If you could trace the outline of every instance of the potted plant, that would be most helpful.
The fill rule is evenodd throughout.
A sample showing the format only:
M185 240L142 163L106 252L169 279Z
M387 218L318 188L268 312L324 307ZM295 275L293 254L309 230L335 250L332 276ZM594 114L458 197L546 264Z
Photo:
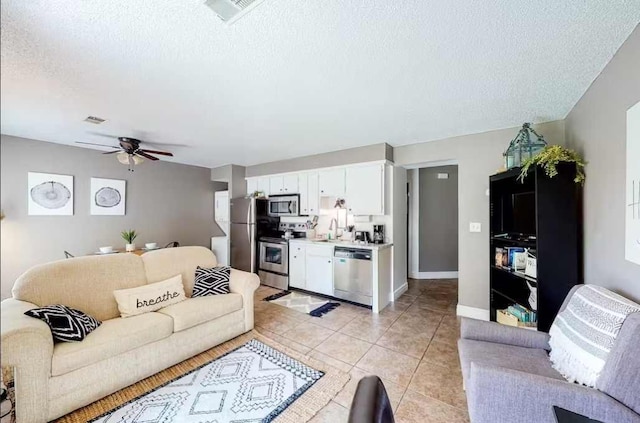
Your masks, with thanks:
M126 242L125 250L128 252L134 251L136 248L134 242L138 235L135 230L131 230L125 231L124 230L121 234L122 237Z
M536 165L541 166L544 170L546 175L551 178L558 174L557 165L561 162L575 163L576 167L576 174L574 182L584 184L585 176L584 170L586 163L576 151L557 145L550 146L546 146L536 155L523 161L520 174L518 178L522 183L532 165Z

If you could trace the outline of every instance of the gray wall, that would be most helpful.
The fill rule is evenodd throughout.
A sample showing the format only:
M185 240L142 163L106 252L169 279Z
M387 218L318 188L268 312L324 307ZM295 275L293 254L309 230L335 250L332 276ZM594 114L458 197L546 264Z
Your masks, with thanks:
M579 151L588 162L584 190L584 236L585 282L601 285L617 291L640 302L640 266L624 260L625 188L626 111L640 100L640 28L636 27L634 31L569 114L566 119L566 136L568 145Z
M393 149L387 143L381 143L367 146L308 156L298 158L267 163L246 167L246 177L252 177L280 173L293 172L319 168L345 165L349 164L381 160L386 160L393 161Z
M217 182L224 182L228 183L228 189L230 193L230 198L244 197L246 194L246 179L245 181L246 168L238 165L225 165L210 170L210 176L212 181Z
M419 170L419 272L433 272L458 271L458 223L457 219L458 201L458 167L454 165L423 168ZM438 173L448 173L448 179L437 179Z
M458 164L459 189L458 194L458 235L459 305L489 310L489 270L487 263L489 212L489 199L485 192L489 188L488 177L503 165L502 154L511 139L518 133L519 127L512 128L398 147L394 148L394 160L396 165L417 165L447 160L451 160ZM533 126L549 143L564 144L564 121L555 121ZM483 230L479 233L469 233L469 222L480 222Z
M142 247L145 242L167 243L175 240L184 245L196 245L209 246L213 225L213 194L209 169L165 162L145 163L136 167L133 173L127 171L127 167L118 163L115 157L101 155L99 151L31 140L2 135L0 139L1 155L1 196L0 203L6 216L1 223L1 298L10 296L11 287L18 276L33 265L64 258L63 250L67 250L76 255L90 254L106 244L122 249L125 243L120 237L120 231L131 228L141 233L135 243ZM27 216L27 175L28 171L74 175L74 216ZM126 216L90 216L89 211L89 193L91 176L126 180Z

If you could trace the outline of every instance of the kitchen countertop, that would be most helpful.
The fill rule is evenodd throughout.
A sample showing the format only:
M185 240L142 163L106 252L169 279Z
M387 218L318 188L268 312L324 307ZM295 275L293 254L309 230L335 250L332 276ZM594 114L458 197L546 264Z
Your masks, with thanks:
M291 243L302 243L316 245L322 245L339 246L357 248L373 250L382 250L393 247L393 243L377 244L370 243L368 244L362 244L349 241L337 240L334 239L325 241L321 240L313 240L305 238L297 238L288 240Z

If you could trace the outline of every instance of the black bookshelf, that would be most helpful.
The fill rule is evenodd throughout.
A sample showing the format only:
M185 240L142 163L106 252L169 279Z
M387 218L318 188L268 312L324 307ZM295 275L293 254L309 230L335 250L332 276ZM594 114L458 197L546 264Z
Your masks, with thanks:
M582 282L582 186L574 182L575 166L561 163L558 167L559 174L550 179L541 168L531 168L523 183L518 179L520 168L490 176L490 318L495 322L497 311L515 303L531 310L528 299L530 291L527 282L537 288L537 329L547 332L568 292L573 286ZM520 247L529 249L537 258L537 278L525 276L524 271L518 272L495 264L495 248Z

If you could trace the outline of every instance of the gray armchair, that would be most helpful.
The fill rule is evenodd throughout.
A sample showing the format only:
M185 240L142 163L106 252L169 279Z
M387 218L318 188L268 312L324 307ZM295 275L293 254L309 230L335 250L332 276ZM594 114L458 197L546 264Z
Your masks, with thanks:
M549 346L549 334L507 326L496 323L463 318L461 328L461 338L458 342L460 358L471 423L518 422L556 423L553 411L554 405L605 423L640 423L640 348L640 313L634 313L627 318L609 355L595 389L568 382L553 368L548 356ZM567 296L561 310L565 308L575 288Z

